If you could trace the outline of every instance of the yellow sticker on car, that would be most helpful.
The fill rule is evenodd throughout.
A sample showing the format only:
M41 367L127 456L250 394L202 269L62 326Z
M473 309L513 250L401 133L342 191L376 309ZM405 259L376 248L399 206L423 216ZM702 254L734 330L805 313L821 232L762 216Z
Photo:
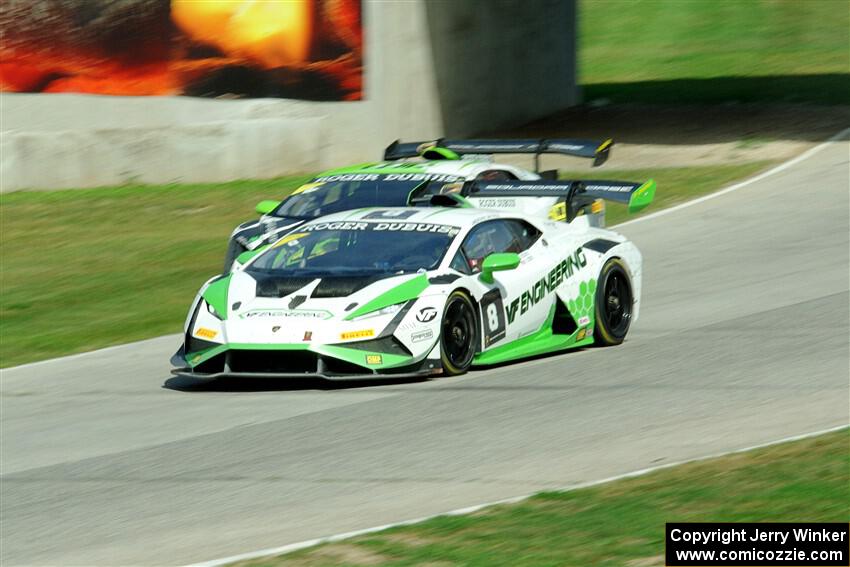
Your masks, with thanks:
M366 355L366 360L367 364L375 365L383 363L382 362L382 356L380 355L375 354L373 355Z
M217 336L218 332L207 328L201 327L195 331L195 336L205 338L211 339Z
M549 219L556 221L561 221L566 219L566 204L562 202L553 205L550 209L549 214Z
M283 237L273 245L273 249L284 245L299 239L309 234L307 233L295 233Z
M325 182L317 182L315 183L308 183L301 186L294 191L293 191L292 195L311 191L323 185Z
M374 329L365 329L356 331L344 332L340 334L340 340L346 340L357 339L373 337L375 333Z

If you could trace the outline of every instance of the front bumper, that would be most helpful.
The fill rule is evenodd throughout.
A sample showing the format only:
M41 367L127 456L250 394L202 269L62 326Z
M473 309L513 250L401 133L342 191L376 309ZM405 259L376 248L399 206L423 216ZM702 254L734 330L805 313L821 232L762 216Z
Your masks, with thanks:
M214 379L226 377L257 378L282 378L286 379L317 378L336 381L420 377L442 373L440 362L427 358L417 361L410 359L393 365L377 364L375 368L367 368L351 362L340 356L351 349L336 349L329 353L322 350L334 348L329 346L317 351L301 348L285 349L218 348L208 356L202 357L201 362L191 365L188 359L197 359L196 353L186 356L183 345L170 359L174 368L170 372L177 376L199 379ZM395 355L374 353L369 356L391 357ZM365 357L367 352L359 355Z
M276 373L254 372L224 372L205 374L193 372L191 368L177 368L170 371L176 376L205 380L213 380L223 378L250 378L273 379L321 379L331 381L354 381L400 379L420 378L440 374L438 370L420 370L415 372L393 373L347 374L301 373Z

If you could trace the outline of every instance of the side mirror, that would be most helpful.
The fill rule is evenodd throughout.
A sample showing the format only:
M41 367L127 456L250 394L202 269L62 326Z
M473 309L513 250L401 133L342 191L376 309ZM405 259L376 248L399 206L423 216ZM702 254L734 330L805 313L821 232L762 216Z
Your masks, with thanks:
M244 266L251 259L265 249L265 247L262 247L255 250L248 250L239 254L236 258L234 262L233 268Z
M280 203L280 201L264 200L257 204L255 209L258 214L264 215L272 212Z
M498 271L512 270L517 268L520 263L520 256L516 253L492 253L483 260L480 276L481 280L487 283L493 283L493 272Z

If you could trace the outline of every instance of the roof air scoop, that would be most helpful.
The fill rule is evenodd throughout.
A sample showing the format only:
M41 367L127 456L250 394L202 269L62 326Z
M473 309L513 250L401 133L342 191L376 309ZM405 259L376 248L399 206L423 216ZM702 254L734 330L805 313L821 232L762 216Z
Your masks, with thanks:
M420 154L423 159L430 160L457 160L462 159L460 155L450 149L438 146L432 146L424 149Z

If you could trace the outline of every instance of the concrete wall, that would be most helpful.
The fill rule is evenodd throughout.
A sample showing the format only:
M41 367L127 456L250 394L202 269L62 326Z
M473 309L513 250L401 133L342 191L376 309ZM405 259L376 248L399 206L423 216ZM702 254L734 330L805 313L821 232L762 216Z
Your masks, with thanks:
M151 183L216 181L277 176L297 172L310 172L347 163L379 159L385 146L395 138L418 139L470 134L534 119L575 102L574 87L575 0L539 0L533 12L516 0L489 0L387 2L364 0L365 50L364 101L324 103L274 99L218 100L177 97L118 97L60 94L0 94L0 191L84 187L138 182Z
M445 135L460 136L524 123L577 103L576 74L576 5L574 1L552 0L465 0L458 2L432 1L427 3L427 14Z

